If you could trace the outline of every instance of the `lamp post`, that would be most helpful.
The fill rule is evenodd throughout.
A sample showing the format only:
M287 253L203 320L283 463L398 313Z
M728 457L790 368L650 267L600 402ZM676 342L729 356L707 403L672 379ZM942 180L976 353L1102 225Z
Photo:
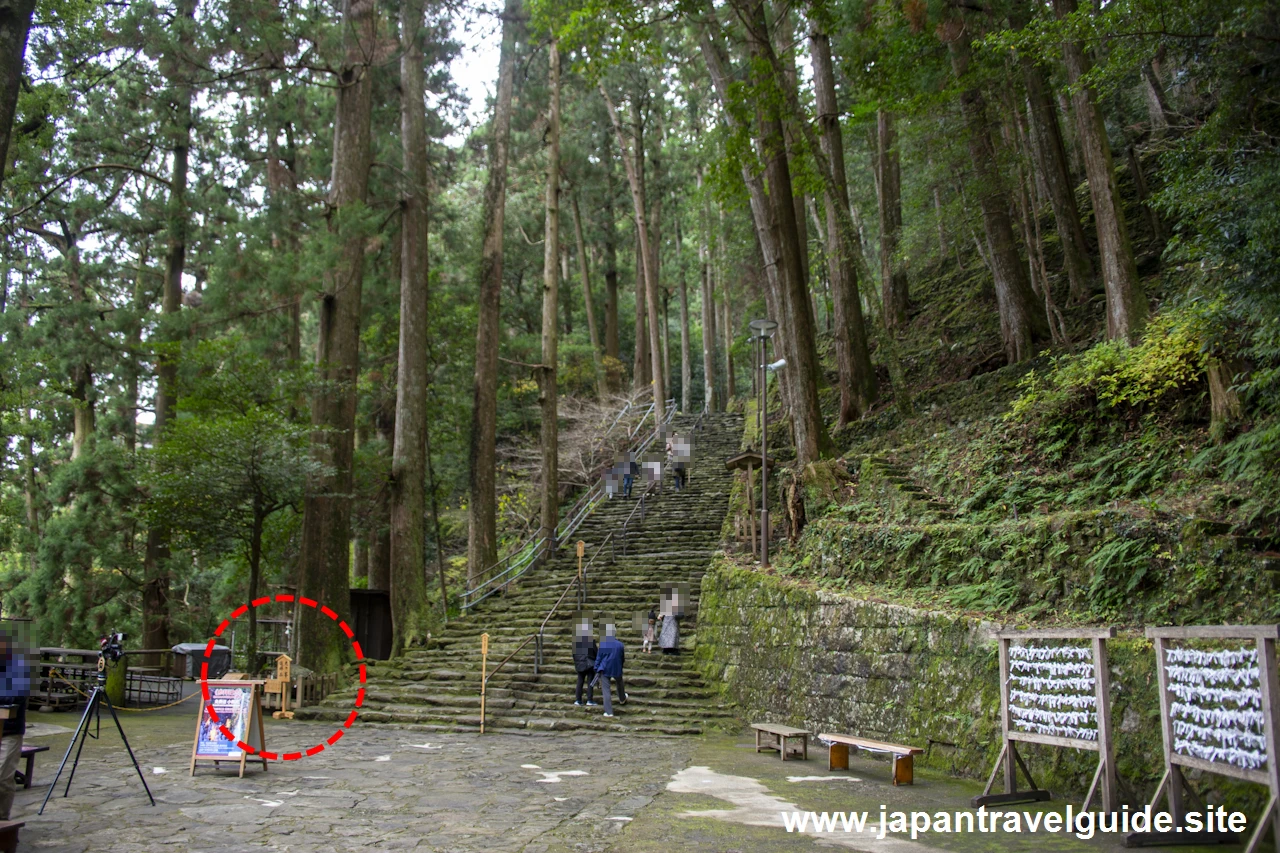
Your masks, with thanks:
M768 341L774 334L778 326L778 322L768 319L757 319L750 322L749 326L753 331L757 346L759 378L759 404L761 451L761 473L762 477L760 518L761 522L761 567L769 567L769 519L767 493L767 379L769 366L766 361Z

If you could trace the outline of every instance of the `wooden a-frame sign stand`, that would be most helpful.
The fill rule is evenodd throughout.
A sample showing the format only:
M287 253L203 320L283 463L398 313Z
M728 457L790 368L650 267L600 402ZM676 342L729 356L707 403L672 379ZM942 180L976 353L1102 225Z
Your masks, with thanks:
M1269 798L1243 853L1257 852L1269 826L1273 827L1276 849L1280 852L1280 824L1276 824L1280 798L1280 754L1277 742L1277 721L1280 717L1280 686L1277 679L1276 643L1280 636L1280 625L1149 627L1145 635L1154 641L1161 708L1161 721L1166 769L1151 801L1152 811L1166 795L1174 828L1168 832L1131 833L1124 840L1124 847L1159 846L1185 844L1238 843L1238 836L1231 832L1191 832L1184 824L1185 813L1184 792L1196 796L1185 777L1183 769L1199 770L1265 785L1269 788ZM1174 751L1174 737L1166 653L1170 640L1252 640L1256 646L1259 672L1258 683L1266 749L1266 762L1263 768L1253 769L1181 754Z
M1009 630L997 632L1001 691L1001 723L1003 744L983 793L970 801L973 807L1051 800L1050 792L1038 787L1017 749L1017 743L1033 743L1099 752L1099 763L1081 810L1088 810L1100 783L1103 809L1107 811L1119 810L1118 784L1111 728L1109 693L1109 675L1106 640L1115 637L1115 628L1100 629L1078 629ZM1097 741L1017 730L1014 725L1010 707L1010 642L1016 640L1091 640L1097 733ZM1002 768L1005 793L992 794L991 789ZM1031 789L1018 791L1017 769L1022 771Z
M233 680L211 681L207 682L211 690L233 688L249 690L247 716L245 730L246 743L260 753L265 749L265 739L261 698L264 680ZM198 762L212 762L216 767L222 763L238 764L238 777L243 778L250 753L243 749L238 749L238 757L228 754L200 752L202 728L208 719L208 703L201 703L197 718L197 724L189 772L193 776ZM265 772L268 768L268 760L260 755L253 756L252 761L261 761ZM218 737L225 743L225 737L219 733Z

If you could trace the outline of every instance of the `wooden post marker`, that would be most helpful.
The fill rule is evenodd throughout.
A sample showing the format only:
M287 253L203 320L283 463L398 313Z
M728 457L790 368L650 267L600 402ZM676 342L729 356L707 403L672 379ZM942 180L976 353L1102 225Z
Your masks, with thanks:
M485 714L487 679L487 660L489 641L489 634L486 632L481 635L482 672L480 706L480 733L483 734L485 729Z
M971 799L974 807L1050 800L1050 792L1038 788L1016 747L1019 742L1065 747L1099 752L1099 763L1081 810L1088 810L1100 785L1102 806L1106 812L1120 809L1111 725L1106 640L1115 637L1115 628L1099 629L1060 629L998 632L1003 746L982 795ZM996 778L1003 767L1005 793L990 794ZM1017 772L1021 768L1031 790L1017 791Z
M195 738L189 772L193 775L198 761L211 761L216 766L222 762L238 763L240 778L244 775L248 754L239 744L244 743L261 753L265 746L261 701L263 681L243 680L210 680L208 684L210 701L199 705ZM265 772L268 763L266 758L257 755L254 760L261 760ZM217 720L208 714L210 704L216 712ZM234 740L226 738L223 727L234 736Z
M1280 754L1277 750L1277 712L1280 707L1280 686L1277 682L1276 642L1280 637L1280 625L1252 626L1149 627L1145 633L1155 644L1166 769L1150 805L1153 813L1161 799L1166 797L1174 825L1170 831L1133 833L1125 837L1125 847L1183 844L1236 843L1237 834L1205 814L1191 814L1198 828L1188 825L1183 792L1194 794L1184 774L1185 769L1209 772L1267 786L1270 794L1267 806L1256 822L1244 853L1256 853L1269 826L1275 826L1280 788Z
M274 719L292 719L294 715L289 709L289 695L291 684L291 658L285 653L276 658L276 671L274 677L266 681L263 690L264 694L276 695L280 696L280 709L272 714Z

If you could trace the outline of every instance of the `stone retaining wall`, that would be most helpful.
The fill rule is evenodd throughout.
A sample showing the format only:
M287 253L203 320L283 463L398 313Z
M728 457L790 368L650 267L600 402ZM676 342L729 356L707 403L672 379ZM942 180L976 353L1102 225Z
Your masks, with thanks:
M744 718L800 725L815 731L840 731L925 747L918 764L962 776L986 778L1000 748L998 668L994 623L814 591L783 578L740 569L721 560L703 578L698 620L696 662L711 683L720 685ZM1112 703L1122 797L1130 803L1147 802L1164 768L1152 645L1142 637L1124 636L1109 643L1112 674ZM1096 768L1096 753L1025 745L1019 746L1039 784L1063 796L1082 798ZM1264 802L1264 789L1206 776L1200 790L1255 812Z

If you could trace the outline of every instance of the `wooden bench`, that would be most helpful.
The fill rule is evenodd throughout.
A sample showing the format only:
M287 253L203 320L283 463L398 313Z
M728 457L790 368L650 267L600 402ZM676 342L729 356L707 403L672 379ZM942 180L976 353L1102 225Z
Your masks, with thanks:
M29 789L33 782L33 775L35 755L41 752L48 751L50 747L42 745L28 745L24 744L21 749L20 758L25 759L25 770L15 772L15 783L20 785L25 789Z
M19 831L25 824L21 821L0 821L0 853L16 853L18 846L18 839Z
M787 739L800 738L803 759L807 761L807 741L811 734L806 730L784 725L765 723L755 723L750 726L755 730L756 746L757 754L763 749L773 749L779 752L783 761L787 760ZM762 743L762 735L772 735L773 743Z
M913 785L913 756L925 752L919 748L883 742L851 735L822 733L818 737L822 740L830 742L829 755L829 770L849 770L849 748L892 754L892 780L894 785Z

